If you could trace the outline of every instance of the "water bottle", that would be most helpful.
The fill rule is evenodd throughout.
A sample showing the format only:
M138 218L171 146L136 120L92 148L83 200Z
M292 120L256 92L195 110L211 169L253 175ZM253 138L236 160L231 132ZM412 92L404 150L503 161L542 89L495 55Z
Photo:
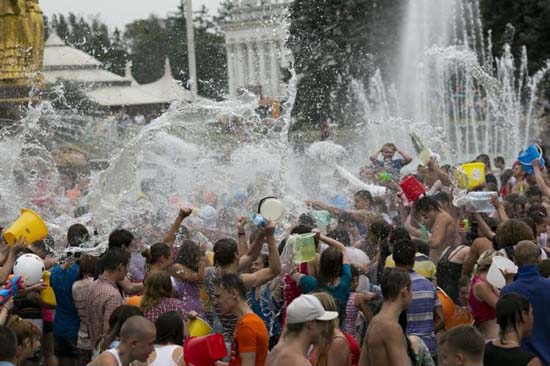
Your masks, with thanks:
M421 240L425 242L429 242L429 233L428 229L426 225L422 225L421 228Z
M263 215L258 214L254 214L252 218L253 221L256 226L261 229L265 228L267 225L267 219L262 216Z

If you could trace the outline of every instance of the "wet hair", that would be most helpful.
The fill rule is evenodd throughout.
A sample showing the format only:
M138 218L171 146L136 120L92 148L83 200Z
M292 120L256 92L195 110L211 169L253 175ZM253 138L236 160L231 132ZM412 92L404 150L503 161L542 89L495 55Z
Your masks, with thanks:
M213 251L214 253L214 265L225 266L233 264L238 253L238 247L237 243L234 239L228 238L224 238L217 241L214 245Z
M172 295L172 284L169 272L163 271L158 271L151 274L145 279L144 286L144 291L140 306L142 310L149 310L155 307L160 300L164 298L170 298Z
M496 182L487 182L485 186L485 191L494 192L498 192L498 186Z
M115 271L121 264L125 266L128 265L130 258L130 254L125 250L118 248L114 248L112 249L108 249L105 253L103 257L103 262L104 270L109 271Z
M412 242L416 248L416 251L427 256L429 256L429 254L430 248L428 243L422 240L418 239L413 239Z
M493 258L499 254L494 250L487 250L482 253L476 262L474 273L478 273L487 272L492 264Z
M123 229L116 229L109 235L108 242L109 248L116 248L129 247L132 242L134 238L133 234L127 230Z
M304 225L312 227L315 227L316 225L315 219L311 216L308 214L304 213L299 216L298 221L299 225Z
M506 185L512 176L513 175L513 171L510 169L505 169L500 177L501 185L502 186Z
M231 273L227 273L214 279L214 285L222 288L227 291L237 290L242 300L246 300L246 288L243 281L238 274Z
M174 311L170 311L160 315L155 322L156 332L156 344L167 344L182 345L184 340L184 326L183 321L180 316L178 312Z
M4 325L0 325L0 343L3 347L0 347L0 361L13 361L16 357L18 341L17 343L17 337L13 330L8 327Z
M70 226L67 233L67 242L69 247L78 247L90 239L90 235L87 229L84 225L76 223Z
M410 266L410 267L414 266L415 260L416 249L412 241L404 240L400 240L394 245L393 250L393 258L396 265L401 266Z
M402 270L395 268L386 268L383 273L380 283L381 288L383 297L385 301L388 300L388 301L395 300L399 297L400 291L404 288L409 288L411 285L411 280L408 273Z
M534 197L539 198L543 197L541 196L543 195L541 190L538 186L534 185L530 185L528 190L525 192L525 196L530 199Z
M141 254L145 258L148 265L153 265L157 263L162 257L169 258L171 254L171 248L167 244L158 242L154 244L149 248L142 251Z
M191 240L184 240L181 245L177 256L175 262L183 265L189 269L194 272L198 272L199 270L200 249L198 244Z
M342 272L343 264L343 253L338 249L333 247L329 247L321 253L319 264L319 270L318 279L320 288L325 288L329 286L331 282L340 277Z
M546 278L550 278L550 259L543 259L538 265L538 270L542 277Z
M392 227L383 219L376 219L372 221L372 222L369 229L370 233L371 233L378 239L383 240L389 237L392 231Z
M342 308L330 294L326 292L317 292L312 294L319 300L325 311L335 311L339 313L339 317L330 321L322 322L321 326L322 328L322 334L316 346L316 357L315 366L326 365L327 361L330 343L334 337L335 330L339 327L339 319L343 319L345 316L343 318L341 311ZM339 352L336 349L335 352Z
M328 237L337 241L338 241L344 245L344 246L349 247L351 246L351 239L349 234L346 230L342 229L335 229L327 233L327 238Z
M528 217L532 218L537 225L544 224L548 216L547 212L544 206L540 205L534 205L529 208L527 213Z
M365 201L371 202L373 200L373 196L372 195L369 191L365 190L361 190L357 192L356 192L354 196L355 197L359 197Z
M518 220L523 222L528 225L531 230L535 235L537 231L537 226L535 222L535 220L530 217L522 217L518 219Z
M501 249L515 245L519 242L523 240L535 240L534 234L531 228L526 223L516 219L512 219L499 225L496 231L494 239L496 245L496 249Z
M437 211L440 210L440 206L438 202L434 198L430 197L424 197L417 200L414 204L417 211L417 212L422 213L433 211Z
M134 316L143 316L143 312L137 307L129 305L121 305L114 310L109 319L109 332L100 340L99 345L100 352L107 350L113 341L120 337L120 332L122 327L126 321L130 318Z
M311 233L311 232L315 226L311 226L303 224L300 224L292 228L290 233L291 235L298 234L302 234Z
M397 149L394 143L385 143L382 147L382 149L387 148L392 149L394 152L398 150Z
M493 162L496 164L494 165L499 164L503 164L503 165L505 164L505 160L504 157L500 156L496 156L493 160Z
M28 319L23 319L16 315L12 315L7 322L7 327L11 329L15 335L17 339L17 344L22 345L26 339L30 340L39 341L41 336L42 336L42 332L40 328ZM2 347L4 346L2 343Z
M78 261L80 268L80 279L87 277L85 276L95 278L99 275L99 259L97 256L87 255L87 254L81 256Z
M482 162L488 169L491 169L491 162L490 157L486 154L481 154L477 156L475 160L478 162Z
M449 194L443 191L441 191L434 195L434 198L438 203L443 204L449 205L450 203L450 198Z
M408 232L404 227L398 227L393 230L389 236L389 242L395 244L397 241L402 240L411 240L410 234Z
M258 257L259 258L261 258L264 268L267 267L269 267L269 255L265 253L261 253Z
M439 346L447 345L449 349L456 353L462 353L469 362L475 361L476 362L482 360L485 346L484 338L479 331L475 327L467 325L459 325L445 332L439 340Z
M515 293L508 293L501 296L496 305L496 317L497 323L500 327L500 339L503 344L505 344L504 336L511 327L521 338L521 334L519 334L518 326L521 322L525 321L523 313L529 313L530 309L529 301L522 295Z

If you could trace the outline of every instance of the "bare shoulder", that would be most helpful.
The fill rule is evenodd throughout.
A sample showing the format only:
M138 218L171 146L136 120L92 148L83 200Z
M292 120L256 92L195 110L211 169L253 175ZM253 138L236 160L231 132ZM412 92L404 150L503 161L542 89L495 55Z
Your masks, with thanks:
M114 356L109 352L104 352L101 354L89 363L88 366L116 366L119 364L118 363Z

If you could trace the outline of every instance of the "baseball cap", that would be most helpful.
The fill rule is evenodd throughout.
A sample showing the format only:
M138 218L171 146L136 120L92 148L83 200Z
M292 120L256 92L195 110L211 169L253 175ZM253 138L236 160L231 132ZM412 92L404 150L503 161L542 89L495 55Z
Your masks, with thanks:
M302 295L297 298L287 307L286 318L288 324L293 324L302 323L313 320L326 321L332 320L338 317L338 312L330 311L326 311L318 298L312 295Z

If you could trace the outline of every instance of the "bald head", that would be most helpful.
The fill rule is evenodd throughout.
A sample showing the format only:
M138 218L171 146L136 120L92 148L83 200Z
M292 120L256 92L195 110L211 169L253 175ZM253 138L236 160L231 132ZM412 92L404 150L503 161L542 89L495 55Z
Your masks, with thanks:
M156 329L154 323L144 317L140 316L133 316L128 319L123 325L120 332L120 338L122 342L127 341L131 338L141 340L148 337L152 334L156 334Z
M531 241L520 241L515 248L514 257L516 264L520 267L528 266L537 264L539 258L541 254L539 247Z

